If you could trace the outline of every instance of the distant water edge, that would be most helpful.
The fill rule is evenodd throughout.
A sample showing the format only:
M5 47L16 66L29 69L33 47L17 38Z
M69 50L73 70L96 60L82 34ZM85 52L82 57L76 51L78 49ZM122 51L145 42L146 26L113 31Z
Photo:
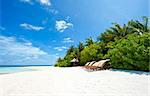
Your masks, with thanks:
M53 66L51 65L0 65L0 74L7 74L19 72L28 71L34 71L36 70L31 68L33 67L38 67L42 66L40 67L45 66Z
M37 66L54 66L52 65L0 65L0 67L27 67L30 66L28 67Z

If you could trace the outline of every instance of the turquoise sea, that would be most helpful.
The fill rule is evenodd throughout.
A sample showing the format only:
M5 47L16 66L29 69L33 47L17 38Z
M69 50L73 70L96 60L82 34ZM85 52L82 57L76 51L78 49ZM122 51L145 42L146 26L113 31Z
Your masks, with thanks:
M33 71L33 69L32 68L18 67L0 67L0 74L14 73L18 72L29 71Z
M35 69L32 69L32 67L34 66L34 67L38 67L41 66L41 65L33 65L33 66L0 66L0 74L7 74L7 73L16 73L16 72L23 72L23 71L35 71ZM50 66L50 65L44 65L44 66ZM43 65L42 65L43 66Z

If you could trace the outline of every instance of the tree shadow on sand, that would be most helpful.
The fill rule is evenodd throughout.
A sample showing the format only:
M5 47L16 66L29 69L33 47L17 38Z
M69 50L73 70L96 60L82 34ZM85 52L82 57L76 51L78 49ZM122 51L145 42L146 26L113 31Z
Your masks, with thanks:
M115 69L111 69L111 71L118 72L125 72L131 74L146 75L150 75L150 72L140 71L128 70Z

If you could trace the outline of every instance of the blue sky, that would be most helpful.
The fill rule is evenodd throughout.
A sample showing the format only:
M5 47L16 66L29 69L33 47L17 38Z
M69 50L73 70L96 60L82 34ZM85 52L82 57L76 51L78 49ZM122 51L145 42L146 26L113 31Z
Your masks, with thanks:
M45 64L54 64L56 60L59 56L63 57L65 53L69 46L74 45L78 45L78 41L83 41L87 38L91 36L95 40L98 35L105 31L106 28L112 26L112 22L116 22L122 24L127 22L128 20L135 19L139 20L143 16L148 16L148 8L149 0L1 0L0 3L0 65L9 65L14 64L12 65L20 64L18 65Z

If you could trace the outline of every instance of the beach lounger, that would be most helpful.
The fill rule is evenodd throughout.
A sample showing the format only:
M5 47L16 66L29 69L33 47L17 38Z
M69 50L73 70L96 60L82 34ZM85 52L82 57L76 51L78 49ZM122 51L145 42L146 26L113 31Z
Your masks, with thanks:
M93 61L90 63L84 66L84 67L86 70L90 70L94 71L101 70L109 69L110 67L110 65L105 63L109 61L109 59L105 59L107 60L101 60L97 62Z

